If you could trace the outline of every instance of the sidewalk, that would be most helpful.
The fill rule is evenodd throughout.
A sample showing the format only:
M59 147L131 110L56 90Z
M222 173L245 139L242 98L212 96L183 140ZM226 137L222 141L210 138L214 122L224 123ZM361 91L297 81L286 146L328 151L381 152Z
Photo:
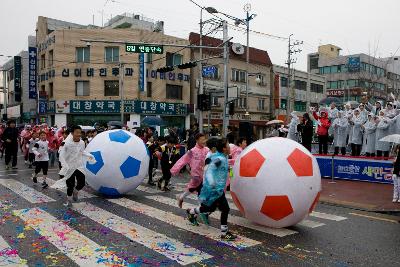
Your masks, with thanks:
M335 180L336 183L330 183L331 179L322 179L322 191L320 201L322 202L355 208L369 211L382 212L400 212L400 203L392 203L392 195L393 185L363 182L359 181Z

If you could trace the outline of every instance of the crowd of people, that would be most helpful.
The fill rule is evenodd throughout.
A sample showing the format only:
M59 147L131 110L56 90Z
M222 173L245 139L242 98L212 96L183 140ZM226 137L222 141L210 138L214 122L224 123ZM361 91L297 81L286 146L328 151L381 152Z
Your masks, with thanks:
M329 143L332 143L334 155L346 155L349 147L351 156L360 156L384 158L389 158L393 143L382 141L380 140L389 135L400 133L400 103L396 102L388 102L384 108L381 102L377 101L374 105L368 103L360 103L355 109L348 103L344 105L343 109L339 110L333 101L329 107L311 108L309 113L304 114L301 122L295 113L291 114L291 120L288 126L288 132L287 137L291 139L302 143L310 152L314 133L313 121L316 121L316 134L318 141L318 154L328 154Z

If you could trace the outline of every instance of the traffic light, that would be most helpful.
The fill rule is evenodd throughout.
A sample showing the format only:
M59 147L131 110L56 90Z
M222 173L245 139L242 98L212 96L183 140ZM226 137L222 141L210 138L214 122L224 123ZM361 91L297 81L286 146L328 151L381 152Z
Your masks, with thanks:
M159 68L155 71L157 72L164 73L169 72L174 70L174 67L172 66L164 66L166 67Z
M193 68L193 67L197 66L197 62L188 62L186 63L185 63L178 65L178 68L181 69Z
M207 111L211 110L211 95L207 94L199 94L198 97L198 109L202 111Z
M235 102L230 102L229 105L229 115L232 116L234 115L235 111Z

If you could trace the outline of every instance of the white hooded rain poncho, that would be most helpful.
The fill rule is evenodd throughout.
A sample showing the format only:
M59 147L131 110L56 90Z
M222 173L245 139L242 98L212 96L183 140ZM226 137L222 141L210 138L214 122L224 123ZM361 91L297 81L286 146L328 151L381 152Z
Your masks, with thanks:
M362 150L364 153L368 153L370 154L375 153L376 133L377 126L377 122L375 120L375 116L372 112L369 115L369 120L363 125L364 133L363 147Z
M349 124L347 119L344 115L344 111L339 111L338 113L338 117L334 120L331 126L333 129L334 143L334 147L346 147L346 143L348 124Z
M389 129L391 122L389 119L384 116L386 111L382 110L380 111L380 115L378 118L379 121L377 125L376 134L376 141L375 150L378 151L388 151L390 150L390 146L391 144L389 142L379 141L381 139L388 135L389 135Z
M85 165L87 158L91 162L95 162L94 156L89 153L85 151L85 144L83 140L81 140L78 142L74 142L72 134L68 134L70 135L65 139L64 144L60 149L59 154L59 159L62 167L59 173L60 175L64 175L63 179L58 180L58 181L50 187L58 189L66 188L66 180L71 177L75 170L78 170L85 174Z
M350 141L351 144L362 145L363 134L361 126L365 123L366 119L365 117L361 115L359 109L356 109L354 113L351 121L353 126L352 128L351 143ZM360 114L356 115L356 113L358 113Z
M293 113L292 111L291 116L292 118L288 126L289 126L287 138L288 138L297 142L298 141L297 128L298 124L300 123L299 119L294 111Z

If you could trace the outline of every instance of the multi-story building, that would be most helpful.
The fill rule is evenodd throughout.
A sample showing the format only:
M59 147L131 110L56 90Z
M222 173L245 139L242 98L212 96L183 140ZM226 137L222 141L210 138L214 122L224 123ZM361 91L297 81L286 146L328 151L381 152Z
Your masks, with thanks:
M252 134L259 138L263 138L265 134L266 123L271 117L270 93L272 86L272 64L267 51L262 50L250 47L249 54L249 67L248 65L249 76L248 99L246 96L246 72L247 68L246 59L246 47L239 44L234 44L229 52L228 75L228 87L229 95L237 98L235 101L235 107L230 116L229 125L239 128L241 123L247 122L247 127L252 126ZM224 73L223 69L222 58L214 58L203 62L203 67L212 66L216 69L213 74L204 76L204 93L211 94L211 112L203 112L203 118L205 129L210 125L218 125L221 131L223 116L223 79ZM199 87L199 71L200 63L198 66L191 69L192 84L191 88L192 94L192 103L196 103ZM216 47L222 45L222 40L205 36L202 40L203 45ZM221 54L222 50L203 49L203 57L206 58ZM199 45L200 35L192 32L189 36L189 40L191 44ZM192 49L192 60L200 60L199 49Z
M400 57L398 56L394 56L392 57L383 59L383 60L388 62L386 70L387 74L387 87L388 93L393 93L397 99L400 97Z
M125 122L132 126L139 126L142 119L147 115L161 116L168 126L176 126L182 128L189 126L190 83L190 70L179 70L166 73L158 73L156 69L168 65L177 64L190 60L190 49L163 46L159 52L163 49L163 54L130 53L126 51L125 43L154 43L187 45L189 41L157 32L128 28L124 29L102 28L74 24L39 16L37 24L37 43L39 64L38 69L39 100L39 110L42 117L46 119L52 124L62 125L71 124L92 125L96 122L103 123L114 120L120 120L121 114L121 97L124 101ZM115 40L124 41L116 44Z
M37 113L36 110L37 105L36 102L36 97L29 94L29 58L28 51L22 51L5 63L2 67L3 71L6 71L7 87L7 102L6 100L7 110L2 109L2 114L7 114L7 118L16 120L19 122L26 122L30 123L35 121ZM35 41L34 37L29 36L28 41L29 45L34 45ZM18 65L20 65L20 69L18 69ZM4 96L4 92L2 89L2 93Z
M383 59L360 53L351 55L341 56L340 53L341 49L333 45L324 45L319 47L318 52L308 55L308 71L325 76L327 80L327 95L341 98L346 101L351 100L360 101L361 97L367 95L376 100L387 100L389 92L398 90L399 89L388 90L393 83L388 78L388 73L391 73L388 68L392 58ZM395 76L395 80L398 78Z
M274 65L273 69L275 77L274 92L275 117L284 120L286 119L286 115L288 88L290 88L291 95L289 98L291 102L290 106L294 107L294 111L297 111L300 115L305 112L308 111L310 106L315 106L325 97L326 91L326 80L324 76L319 75L308 72L300 71L295 69L291 69L291 85L288 84L288 68L283 66Z
M155 21L149 18L147 18L142 15L137 14L123 13L125 14L118 15L110 19L104 26L105 28L114 29L123 29L121 28L128 29L126 28L144 30L164 33L164 21Z

